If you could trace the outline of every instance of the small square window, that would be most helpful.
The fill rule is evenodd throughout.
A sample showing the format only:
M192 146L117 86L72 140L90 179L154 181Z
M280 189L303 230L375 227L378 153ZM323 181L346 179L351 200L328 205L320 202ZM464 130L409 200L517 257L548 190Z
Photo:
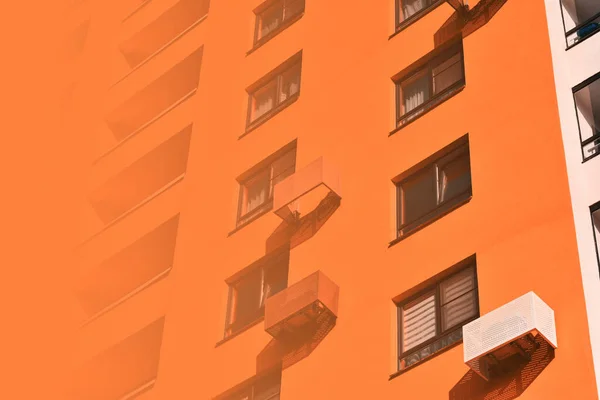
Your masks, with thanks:
M471 177L468 141L451 150L445 149L431 157L432 161L425 161L416 172L412 173L396 182L397 190L397 238L403 237L436 220L445 214L466 201L472 196Z
M260 6L256 13L256 21L254 41L255 46L265 42L274 36L284 28L292 21L301 16L305 8L305 0L278 0L274 1L270 1Z
M402 127L446 100L465 85L462 44L452 46L452 47L436 56L428 55L429 61L418 61L416 69L410 68L400 77L394 79L397 95L397 128Z
M236 277L229 282L229 298L225 331L225 338L243 330L264 316L264 308L266 299L286 288L288 279L289 252L280 252L275 255L268 256L249 267L247 271Z
M258 124L274 115L294 100L299 96L301 80L301 56L296 56L280 66L259 81L259 84L254 84L252 89L248 89L249 101L247 120L247 130L251 129Z
M600 72L574 89L574 95L577 114L579 125L580 137L583 155L583 161L586 161L600 154Z
M478 294L476 274L475 257L470 257L451 269L457 272L438 280L432 285L421 291L410 299L397 303L398 317L398 367L400 371L419 363L448 348L462 340L462 326L479 316Z

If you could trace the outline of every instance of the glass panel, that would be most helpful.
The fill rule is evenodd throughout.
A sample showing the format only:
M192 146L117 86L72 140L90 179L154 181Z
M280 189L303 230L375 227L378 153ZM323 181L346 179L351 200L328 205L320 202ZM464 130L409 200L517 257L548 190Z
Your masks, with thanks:
M275 105L276 91L276 80L263 87L252 94L251 115L250 119L253 121L259 118L265 114L272 110Z
M430 77L426 70L411 78L406 81L401 83L402 99L402 108L401 113L403 115L417 108L429 99L430 89L429 91Z
M268 168L244 184L243 191L244 189L244 200L241 214L243 215L252 211L266 202L270 187L269 183L270 179L270 171Z
M476 315L477 311L477 299L474 291L471 291L455 299L443 306L442 307L442 330L446 330L453 327L462 322L463 322Z
M459 342L462 338L462 329L457 329L429 345L401 359L399 364L399 369L402 370L424 360L447 347L448 347L455 343Z
M260 13L258 17L258 35L257 40L259 40L273 31L280 25L283 19L283 1L278 2L261 13Z
M440 192L440 203L453 199L462 194L468 193L471 188L471 175L469 157L469 153L464 153L450 161L440 165Z
M288 260L283 258L275 261L275 265L268 266L265 270L265 275L263 289L262 301L261 306L264 305L264 301L271 296L281 291L287 287L288 275Z
M598 210L597 210L592 214L593 220L594 237L596 242L596 247L598 259L599 263L600 261L600 209Z
M432 72L433 78L433 90L434 94L438 94L463 79L462 53L457 53L448 59L440 63L440 64L433 68Z
M563 12L565 23L565 27L567 31L577 27L600 12L600 2L597 0L562 0Z
M305 5L305 0L285 0L285 4L284 17L286 20L295 16L299 14L304 11Z
M425 8L431 4L431 0L399 0L400 4L400 21L406 20L417 13Z
M447 279L440 284L440 304L444 305L470 291L475 288L475 277L473 268L469 268L456 274Z
M272 184L274 186L278 183L294 173L295 169L296 155L296 148L286 153L272 164L273 173L272 178L273 181Z
M298 94L300 89L300 79L301 71L300 64L294 66L287 71L282 74L281 81L281 85L279 95L279 103L283 102L292 97Z
M402 353L436 336L436 313L435 294L431 293L421 298L402 307Z
M589 157L600 151L598 144L600 144L600 78L575 93L575 99L579 121L581 137L582 143L594 137L598 137L598 141L594 140L584 146L584 159Z
M233 313L232 323L238 327L240 327L249 323L259 316L260 312L260 307L262 280L262 272L260 269L253 272L249 275L243 278L233 286L235 301L235 308Z
M401 224L404 225L415 221L432 211L437 207L437 193L435 169L430 167L417 175L408 179L401 184Z
M280 388L281 384L281 377L280 373L276 373L265 377L259 380L256 384L254 390L254 396L253 400L272 400L279 399Z

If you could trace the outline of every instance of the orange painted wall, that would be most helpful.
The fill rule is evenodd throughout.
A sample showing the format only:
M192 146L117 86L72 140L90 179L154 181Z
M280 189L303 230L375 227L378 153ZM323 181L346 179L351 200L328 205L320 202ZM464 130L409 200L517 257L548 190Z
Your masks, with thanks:
M533 289L555 311L559 346L555 358L520 398L531 399L596 398L586 318L554 88L543 1L508 1L490 22L464 40L466 87L462 92L388 138L394 124L394 89L391 77L433 49L433 34L454 11L446 3L393 38L393 1L350 6L340 0L327 2L308 0L304 17L252 54L245 56L252 44L253 20L251 12L261 0L213 0L197 39L182 38L180 46L130 80L133 87L169 61L177 62L202 42L204 49L199 91L195 96L190 117L194 122L187 172L179 194L123 226L121 235L138 235L139 227L166 209L181 209L175 263L167 284L146 291L147 302L139 302L98 325L89 335L100 340L109 332L129 332L144 321L166 314L157 384L148 399L209 399L254 375L256 357L270 339L261 323L216 348L224 306L224 280L264 255L266 239L281 221L271 212L230 236L236 205L235 177L291 141L298 139L297 170L322 155L338 166L343 184L341 206L314 237L290 251L290 285L319 269L340 286L339 316L336 327L310 356L283 372L282 399L401 398L444 399L468 370L463 361L461 345L393 379L389 378L391 299L471 255L477 255L481 315ZM469 203L389 249L391 179L465 134L469 134L474 198ZM303 53L301 94L298 101L242 139L237 138L244 132L247 101L246 87L301 49ZM110 51L118 27L107 6L94 5L99 22L92 26L85 76L99 76L77 90L88 111L90 127L102 113L106 84L119 75L118 56ZM112 138L90 128L90 156L112 146ZM98 226L92 215L83 222L92 233ZM96 340L78 342L81 355Z

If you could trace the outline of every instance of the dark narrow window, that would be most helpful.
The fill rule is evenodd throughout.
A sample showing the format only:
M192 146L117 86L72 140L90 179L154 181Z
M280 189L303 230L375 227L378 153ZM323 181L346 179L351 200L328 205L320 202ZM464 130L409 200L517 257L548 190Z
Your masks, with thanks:
M248 90L249 98L249 103L247 119L247 125L249 129L260 121L267 119L279 111L293 100L298 97L300 91L301 69L301 57L295 57L292 62L285 63L267 76L261 80L259 84L255 84L253 88Z
M461 262L460 271L439 280L408 300L397 303L398 310L399 370L403 370L424 360L462 340L462 326L479 316L479 312L475 256Z
M597 257L599 270L600 268L600 201L590 208L592 216L592 225Z
M425 162L423 167L397 182L398 222L397 237L399 238L411 233L442 216L471 197L472 192L468 141L451 151L444 150L433 156L433 162Z
M584 162L600 154L600 72L586 81L574 88L574 95L579 125L580 136Z
M566 34L567 43L567 47L570 47L600 31L600 3L596 0L561 0L563 21Z
M268 161L252 169L256 172L253 172L246 178L240 180L240 187L237 220L237 227L245 225L271 209L272 204L273 190L275 185L295 172L296 156L296 146L279 152L265 161Z
M262 5L255 11L256 17L254 44L256 46L269 40L286 27L294 20L301 16L305 8L305 0L276 0L274 1L268 1Z
M264 310L265 300L274 294L279 292L287 287L289 259L289 253L281 252L274 256L268 256L251 266L250 270L235 278L229 282L229 299L225 332L226 338L244 329L264 316Z
M418 62L419 66L400 77L394 79L397 93L397 127L401 127L441 103L465 85L462 46L454 46L454 47L433 58L427 62Z

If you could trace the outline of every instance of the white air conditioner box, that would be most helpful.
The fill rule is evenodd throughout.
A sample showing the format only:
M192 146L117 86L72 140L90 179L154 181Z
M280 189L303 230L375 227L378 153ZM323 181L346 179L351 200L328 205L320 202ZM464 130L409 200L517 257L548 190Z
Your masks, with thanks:
M539 335L553 348L557 348L557 344L554 311L533 292L530 292L494 310L463 326L463 338L464 360L467 365L486 380L490 380L490 364L497 362L499 354L510 354L510 349L525 355L526 351L520 343L534 343L533 339Z

